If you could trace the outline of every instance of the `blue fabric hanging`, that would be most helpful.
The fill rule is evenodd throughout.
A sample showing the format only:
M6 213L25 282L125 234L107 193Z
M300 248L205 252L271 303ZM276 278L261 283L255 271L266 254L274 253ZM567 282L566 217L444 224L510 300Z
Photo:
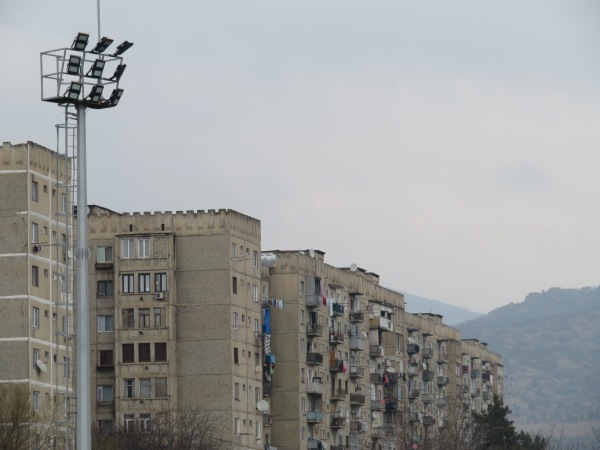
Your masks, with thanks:
M270 317L270 309L265 307L264 312L264 318L262 328L263 333L271 334Z

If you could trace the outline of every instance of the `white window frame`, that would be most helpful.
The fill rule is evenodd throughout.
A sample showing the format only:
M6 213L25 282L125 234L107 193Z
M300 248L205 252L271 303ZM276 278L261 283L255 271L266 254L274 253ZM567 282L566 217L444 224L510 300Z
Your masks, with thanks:
M125 431L134 431L135 423L135 415L133 414L125 414L123 415L124 421L124 425Z
M114 387L111 383L110 385L98 385L97 388L97 401L100 402L107 402L114 401Z
M255 437L257 440L262 438L262 424L260 420L257 420L255 424Z
M134 257L134 240L129 238L126 238L121 240L121 258L124 259L133 259Z
M240 420L239 418L235 418L234 422L234 426L235 434L238 435L241 433L240 424Z
M35 307L32 307L32 326L36 328L39 328L40 323L39 308Z
M114 329L114 316L111 314L106 314L104 315L98 315L97 318L97 331L100 332L112 332Z
M253 251L253 267L258 267L258 259L259 261L258 255L258 251L254 250L256 251Z
M150 257L150 239L148 238L139 238L138 241L138 258L145 259Z
M135 379L131 379L129 378L123 380L123 398L136 398L135 395ZM131 394L130 396L126 395L128 394L128 389L130 389Z
M232 323L233 329L235 329L237 330L239 326L238 319L238 314L237 312L233 312L232 317Z
M100 246L98 247L97 248L97 256L96 261L99 263L109 263L113 262L113 247L111 246Z
M32 243L36 243L39 242L39 227L37 223L33 222L31 222L32 238Z
M39 411L41 406L41 398L40 391L33 391L33 411Z
M253 285L253 301L256 303L258 303L259 297L259 288L257 285Z

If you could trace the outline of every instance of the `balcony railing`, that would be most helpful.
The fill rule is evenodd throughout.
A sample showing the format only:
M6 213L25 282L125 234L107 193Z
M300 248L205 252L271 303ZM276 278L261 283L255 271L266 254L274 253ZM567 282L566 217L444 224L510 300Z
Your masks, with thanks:
M314 365L319 365L323 364L323 355L320 353L307 353L307 364Z
M414 354L419 353L420 349L420 347L418 344L410 343L407 346L407 352L410 354Z
M346 398L348 393L345 389L334 389L332 392L330 399L334 401L338 401L347 399Z
M440 407L445 407L447 404L447 399L443 397L441 397L437 399L437 406Z
M307 384L307 393L310 394L321 395L323 394L325 390L325 386L321 381L320 379L314 378L313 377L313 381L309 381Z
M368 432L368 423L357 420L352 420L350 423L350 432L363 434Z
M471 395L473 398L481 396L481 390L479 388L475 388L471 390Z
M366 399L365 395L355 393L351 393L350 396L350 401L351 405L365 405L366 401Z
M376 384L382 384L383 382L383 374L381 373L370 373L370 382Z
M372 357L380 357L384 356L384 350L382 346L378 345L371 344L369 347L369 355Z
M424 347L422 350L422 357L425 358L432 358L434 353L433 348L428 347Z
M360 351L364 351L366 347L366 340L357 336L351 336L349 340L349 346L351 350Z
M333 372L339 372L343 370L343 367L344 361L340 359L330 359L330 371Z
M371 399L370 402L370 410L373 411L380 411L385 410L385 402L386 401L382 400Z
M321 411L308 411L307 414L307 421L311 423L318 423L322 422L324 417L324 413Z
M423 370L422 374L423 380L424 381L432 381L436 379L436 373L430 370Z
M263 427L267 428L272 426L272 416L268 414L263 414Z
M308 336L322 336L323 328L322 324L310 323L311 322L307 323L306 332Z
M369 327L372 328L377 328L382 329L388 331L394 331L394 327L393 322L391 319L380 317L369 318Z
M411 399L415 399L420 397L420 390L418 389L414 389L409 392L409 398Z
M394 411L398 410L399 403L399 399L396 397L385 397L384 402L386 412L387 411Z
M351 364L350 367L350 377L355 378L360 378L364 377L365 373L365 367Z
M449 377L442 376L438 376L437 379L437 384L440 385L448 385L450 384L450 380Z
M337 414L331 414L330 419L330 427L338 429L345 428L345 425L346 421L345 417Z
M334 329L330 329L330 343L343 343L344 341L344 335L343 333L339 331L335 331Z
M491 378L491 373L489 372L482 372L481 376L483 381L487 381L489 382Z
M344 314L344 306L341 304L337 303L333 303L332 308L333 314L336 315L340 316Z
M306 306L311 308L318 307L322 305L322 296L319 294L306 294L305 297L305 302Z
M430 393L423 393L421 397L422 401L425 403L432 403L434 400L434 394Z
M420 366L418 365L412 365L408 367L408 374L409 376L413 376L417 375L420 371Z
M364 323L365 313L361 311L349 311L349 318L351 323Z
M383 382L385 386L392 386L397 384L398 382L398 374L396 373L384 373L383 376Z

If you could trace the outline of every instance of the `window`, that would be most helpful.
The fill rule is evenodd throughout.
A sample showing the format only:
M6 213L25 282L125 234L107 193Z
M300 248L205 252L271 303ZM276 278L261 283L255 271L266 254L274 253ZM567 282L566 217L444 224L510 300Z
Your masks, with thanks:
M238 348L234 347L233 352L234 364L239 364L239 359Z
M232 243L231 252L231 257L234 258L236 257L236 249L237 251L236 244L234 243Z
M301 383L305 383L305 368L301 368Z
M155 362L167 362L167 344L163 342L163 343L158 342L160 343L155 343Z
M258 319L254 319L254 325L253 330L255 334L257 334L259 330L259 321Z
M98 315L97 318L97 326L98 332L112 332L113 330L113 315Z
M164 308L154 308L154 327L159 328L163 326L163 314Z
M38 391L34 391L33 394L33 410L35 411L39 411L40 409L40 405L41 401L40 392Z
M40 359L39 353L39 349L35 349L35 347L32 352L33 356L33 366L36 370L38 367L37 361Z
M155 389L155 396L156 398L167 397L167 378L156 378L154 379Z
M255 424L255 435L256 439L261 439L262 424L258 419Z
M122 354L123 363L133 363L134 361L134 344L122 344L122 350L123 356Z
M240 420L239 418L235 418L234 425L235 430L235 434L237 434L239 435L241 431L240 428Z
M32 310L32 326L38 328L39 326L39 318L40 320L39 313L39 308L35 307L33 307Z
M97 282L97 296L102 297L106 296L111 297L113 296L113 280L101 280Z
M304 311L302 308L300 311L300 325L304 325Z
M306 352L306 346L305 341L302 337L300 340L300 353L303 354Z
M237 294L237 277L232 277L232 292L235 294Z
M32 180L31 188L31 192L32 198L31 196L32 201L37 202L38 202L39 199L38 182Z
M63 357L63 377L67 378L68 376L68 369L70 360L66 357Z
M239 395L239 383L234 383L234 399L238 401L240 400Z
M257 251L253 251L253 267L258 267L258 253Z
M142 328L149 328L150 326L150 309L148 308L141 308L137 311L139 311L139 327Z
M142 378L138 381L140 381L140 398L151 398L151 379L149 378Z
M124 379L123 382L124 382L124 386L123 397L126 398L133 398L135 397L134 384L134 379Z
M97 388L97 401L100 402L106 402L113 401L113 385L98 385Z
M112 420L103 419L97 421L97 428L99 433L102 434L111 434L113 430L112 421Z
M32 266L32 272L31 270L32 278L32 284L34 287L38 287L39 285L39 268L36 266Z
M122 239L121 244L121 257L124 259L130 259L134 257L134 240L132 239Z
M238 329L238 314L237 312L233 312L232 323L233 323L233 327L234 329Z
M150 242L149 238L145 238L141 239L138 239L138 257L141 258L148 258L150 255Z
M134 309L132 308L122 309L122 327L126 329L130 329L135 327L135 322Z
M99 350L99 366L102 367L107 367L112 366L114 365L113 358L113 350Z
M134 275L132 274L125 274L123 275L122 276L122 292L125 293L134 293Z
M306 411L306 399L303 397L301 397L301 411L304 412Z
M303 296L304 294L305 285L304 281L300 281L299 289L300 293L300 296Z
M107 247L101 246L97 248L97 262L100 263L109 263L113 261L113 248L111 247Z
M37 223L33 222L31 223L32 233L32 242L35 243L39 242L39 228Z
M253 285L253 301L257 303L258 301L259 294L259 290L257 285Z
M301 439L303 442L306 438L306 428L304 427L302 427L301 432Z
M155 292L166 292L167 288L167 274L165 273L155 273Z
M134 415L132 414L124 414L124 427L126 432L133 432L135 428L135 422Z
M150 343L139 343L138 346L138 354L139 362L151 362L150 347Z
M261 387L255 387L255 401L257 404L260 400L261 402L260 388Z
M146 413L144 414L140 414L140 430L143 432L147 431L150 429L151 415Z
M66 234L61 234L61 238L62 250L63 257L66 257L67 255L67 238Z
M146 293L151 292L150 279L150 274L148 273L140 273L138 276L138 289L140 293Z
M65 193L62 193L61 198L61 211L62 213L66 213L67 211L67 197Z

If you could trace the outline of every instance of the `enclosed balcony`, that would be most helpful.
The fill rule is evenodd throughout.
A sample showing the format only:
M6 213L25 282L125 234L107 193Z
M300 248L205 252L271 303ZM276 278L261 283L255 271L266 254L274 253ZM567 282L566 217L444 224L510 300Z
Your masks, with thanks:
M385 410L385 402L382 398L381 400L377 399L371 399L370 402L370 410L373 411L381 411Z
M409 399L415 399L420 398L420 394L421 394L419 389L414 389L409 392Z
M330 427L336 429L338 429L345 428L346 418L343 416L336 413L335 414L331 414L330 419Z
M473 398L482 396L481 395L481 390L479 388L475 388L471 390L471 395Z
M482 399L485 401L489 401L491 400L493 396L491 391L483 391L482 394Z
M263 427L268 428L272 426L272 416L269 414L263 414Z
M313 380L307 382L307 394L316 395L321 395L324 393L325 389L325 385L322 383L321 378L313 378Z
M358 351L365 351L366 347L366 340L357 336L351 336L349 340L349 346L351 350Z
M329 368L331 372L339 372L343 370L344 362L343 360L339 359L330 359L330 368Z
M350 396L350 401L351 405L359 406L364 406L366 403L366 399L365 395L356 393L351 393Z
M383 346L377 345L372 343L369 347L369 355L372 357L383 357L384 355L384 351Z
M437 406L440 407L445 407L447 404L448 403L446 398L442 397L441 397L437 399Z
M399 398L395 397L387 396L384 398L385 410L386 411L395 411L399 409Z
M323 332L323 326L320 324L313 323L309 322L308 324L307 322L306 330L307 336L311 336L318 337L322 336Z
M379 372L374 372L376 373L370 373L370 382L376 384L382 384L383 382L383 374Z
M444 364L448 363L447 356L447 354L445 350L440 350L438 354L437 360L438 364Z
M324 413L321 411L308 411L307 414L307 422L312 423L320 423L323 421L324 417Z
M357 420L351 420L350 425L350 432L353 433L358 433L363 434L368 432L368 423Z
M350 311L349 314L349 319L351 323L363 323L365 318L365 313L362 311Z
M381 329L387 331L394 332L394 326L392 318L379 317L369 318L369 327L373 329L378 328L376 329Z
M407 353L412 354L416 354L420 352L420 347L418 344L410 343L407 346Z
M425 403L432 403L434 400L434 394L430 393L423 393L421 396L422 401Z
M412 365L408 367L408 375L411 376L417 376L420 371L420 366L418 365Z
M471 378L480 378L481 376L481 370L479 369L473 369L471 372Z
M322 365L323 363L323 355L320 353L307 353L307 364L312 365Z
M383 376L383 384L386 386L393 386L397 384L399 379L398 374L396 373L384 373Z
M450 381L449 377L443 376L438 376L437 379L437 384L441 386L444 385L449 385Z
M322 302L322 298L321 294L306 294L305 297L305 301L306 307L313 308L319 307L323 304Z
M345 400L348 394L348 392L344 389L333 389L331 395L330 400L335 401L340 401Z
M422 357L425 358L432 358L434 353L433 348L428 347L424 347L422 350Z
M333 344L342 343L344 342L344 336L343 332L339 331L335 331L335 330L330 328L330 332L329 333L330 337L329 341Z
M488 381L488 383L491 379L491 373L489 372L482 372L482 374L481 376L483 381Z
M365 374L365 367L357 365L351 363L350 368L350 377L353 378L363 378Z
M332 311L334 316L340 316L344 315L344 306L341 304L337 303L333 303L332 306Z
M423 380L424 381L434 381L436 378L436 373L430 370L423 370L422 374Z

